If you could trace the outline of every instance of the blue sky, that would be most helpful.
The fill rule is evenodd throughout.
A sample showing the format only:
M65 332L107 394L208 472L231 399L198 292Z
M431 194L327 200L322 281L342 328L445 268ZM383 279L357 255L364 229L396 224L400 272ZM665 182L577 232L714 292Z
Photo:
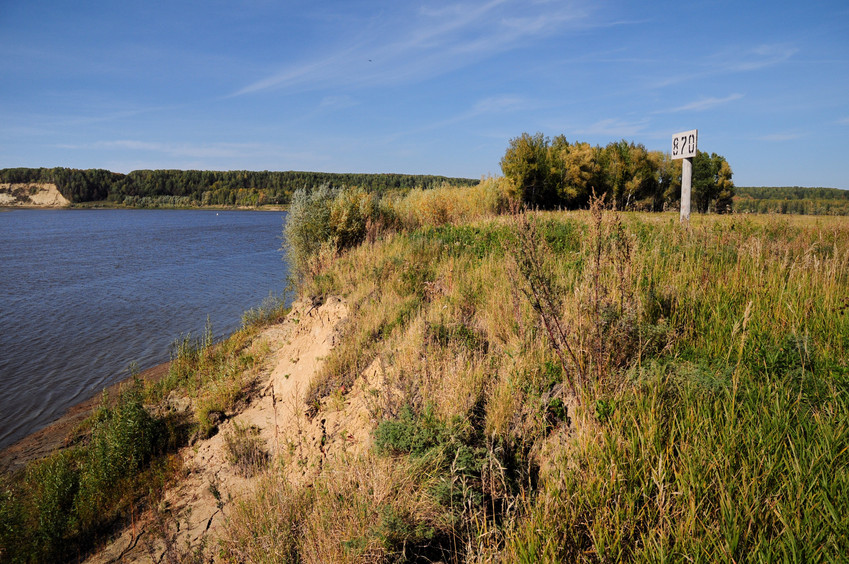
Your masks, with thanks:
M602 145L622 138L667 152L674 132L698 128L700 149L725 155L734 170L737 185L793 185L849 188L849 4L846 0L795 2L639 2L470 0L466 2L288 1L181 2L0 0L0 166L104 168L120 172L143 168L286 170L422 173L475 178L500 174L499 162L511 138L529 131Z

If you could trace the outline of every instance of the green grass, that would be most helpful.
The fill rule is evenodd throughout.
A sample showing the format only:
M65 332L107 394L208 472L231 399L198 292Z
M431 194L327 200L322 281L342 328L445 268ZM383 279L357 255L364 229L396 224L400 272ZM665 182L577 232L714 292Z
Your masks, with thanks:
M407 476L431 502L426 512L404 514L404 530L432 529L431 541L405 544L412 537L385 535L380 562L438 557L447 562L501 560L525 562L604 561L760 561L839 562L849 551L849 368L846 361L849 348L849 227L838 219L695 216L685 229L674 214L615 213L600 211L536 214L532 230L504 217L423 226L345 251L324 263L317 276L303 280L303 294L339 294L347 297L353 316L342 344L330 356L312 394L315 402L344 383L346 389L374 358L381 362L389 390L381 391L372 457L410 466L429 460L428 470ZM299 525L306 536L292 547L292 560L321 561L332 553L310 551L314 514L342 511L345 501L325 496L311 499L311 511ZM363 521L353 521L335 533L335 539L363 539ZM355 561L370 553L356 541L338 561ZM346 471L366 472L375 459L346 461ZM550 290L552 298L533 308L533 286ZM580 370L585 376L570 394L569 378ZM522 262L533 248L538 258ZM560 333L545 328L556 320Z

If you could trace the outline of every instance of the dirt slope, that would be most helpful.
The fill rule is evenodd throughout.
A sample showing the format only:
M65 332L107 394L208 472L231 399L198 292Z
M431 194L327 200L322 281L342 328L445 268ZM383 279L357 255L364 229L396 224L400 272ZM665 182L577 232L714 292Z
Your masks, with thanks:
M271 360L262 373L254 395L239 413L229 415L215 436L184 449L180 452L186 476L166 493L157 522L151 511L138 518L135 527L128 528L112 543L87 561L91 563L168 561L178 551L201 546L214 547L216 535L225 524L229 510L244 492L250 491L258 477L244 478L228 457L226 438L234 434L237 426L254 429L273 462L273 471L282 472L291 483L308 483L321 469L326 459L343 453L356 454L366 450L370 441L371 418L369 407L370 388L379 385L376 368L371 367L337 406L330 399L317 417L310 419L304 399L307 389L328 355L340 338L340 332L348 316L348 306L340 298L331 298L318 307L306 301L297 302L284 323L267 328L260 337L269 343ZM167 515L168 534L163 536L161 515Z

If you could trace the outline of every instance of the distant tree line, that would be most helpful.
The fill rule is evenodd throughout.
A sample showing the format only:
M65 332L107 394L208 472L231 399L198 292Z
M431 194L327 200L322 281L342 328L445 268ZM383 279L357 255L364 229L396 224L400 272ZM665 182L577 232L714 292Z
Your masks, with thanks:
M811 188L794 186L790 187L737 187L734 206L736 211L744 213L765 213L819 215L849 215L849 190L817 187Z
M569 142L562 134L551 140L540 133L533 135L525 133L511 140L501 163L502 172L511 183L514 196L521 198L526 204L543 209L564 208L570 209L586 207L593 192L600 196L604 195L620 209L658 211L679 206L681 183L681 160L672 160L669 154L658 151L647 151L643 145L623 140L602 147L583 142ZM726 213L732 211L734 191L731 168L723 156L699 151L693 162L692 191L691 203L694 209L700 212Z
M285 204L289 202L294 191L300 188L311 189L318 186L343 187L358 187L370 192L381 192L418 188L429 189L447 182L456 185L476 185L478 180L429 175L331 173L314 172L161 170L138 170L125 175L101 169L71 169L59 167L55 168L16 168L0 169L0 183L55 183L60 193L73 203L96 201L107 201L138 207L209 205L242 205Z

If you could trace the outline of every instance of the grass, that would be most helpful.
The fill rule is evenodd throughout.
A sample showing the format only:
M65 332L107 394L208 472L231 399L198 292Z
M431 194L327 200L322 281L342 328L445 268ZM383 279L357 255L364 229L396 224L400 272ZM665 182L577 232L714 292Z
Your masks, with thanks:
M250 478L263 469L267 463L269 456L262 441L257 434L259 430L255 427L244 427L234 421L234 428L232 432L226 434L224 438L229 462L236 467L237 473L243 477Z
M849 551L849 417L849 317L849 227L838 218L695 216L687 228L672 214L616 213L597 205L593 210L508 216L438 213L383 234L379 239L324 256L319 269L302 280L302 295L345 295L353 313L343 343L331 354L310 393L313 403L349 388L366 366L379 359L387 385L378 395L372 451L365 458L345 461L346 472L367 474L383 464L397 465L391 479L409 485L423 503L384 520L371 504L358 519L327 522L324 515L350 511L352 498L289 492L283 497L306 504L291 522L284 515L277 528L299 531L287 561L492 561L766 561L837 562ZM329 470L317 478L313 492L334 491L337 478ZM234 539L250 529L250 520L233 520ZM393 533L375 533L375 523L390 523ZM407 532L428 529L428 540ZM268 488L284 487L271 476ZM380 549L365 541L380 537ZM321 535L332 529L330 546Z

